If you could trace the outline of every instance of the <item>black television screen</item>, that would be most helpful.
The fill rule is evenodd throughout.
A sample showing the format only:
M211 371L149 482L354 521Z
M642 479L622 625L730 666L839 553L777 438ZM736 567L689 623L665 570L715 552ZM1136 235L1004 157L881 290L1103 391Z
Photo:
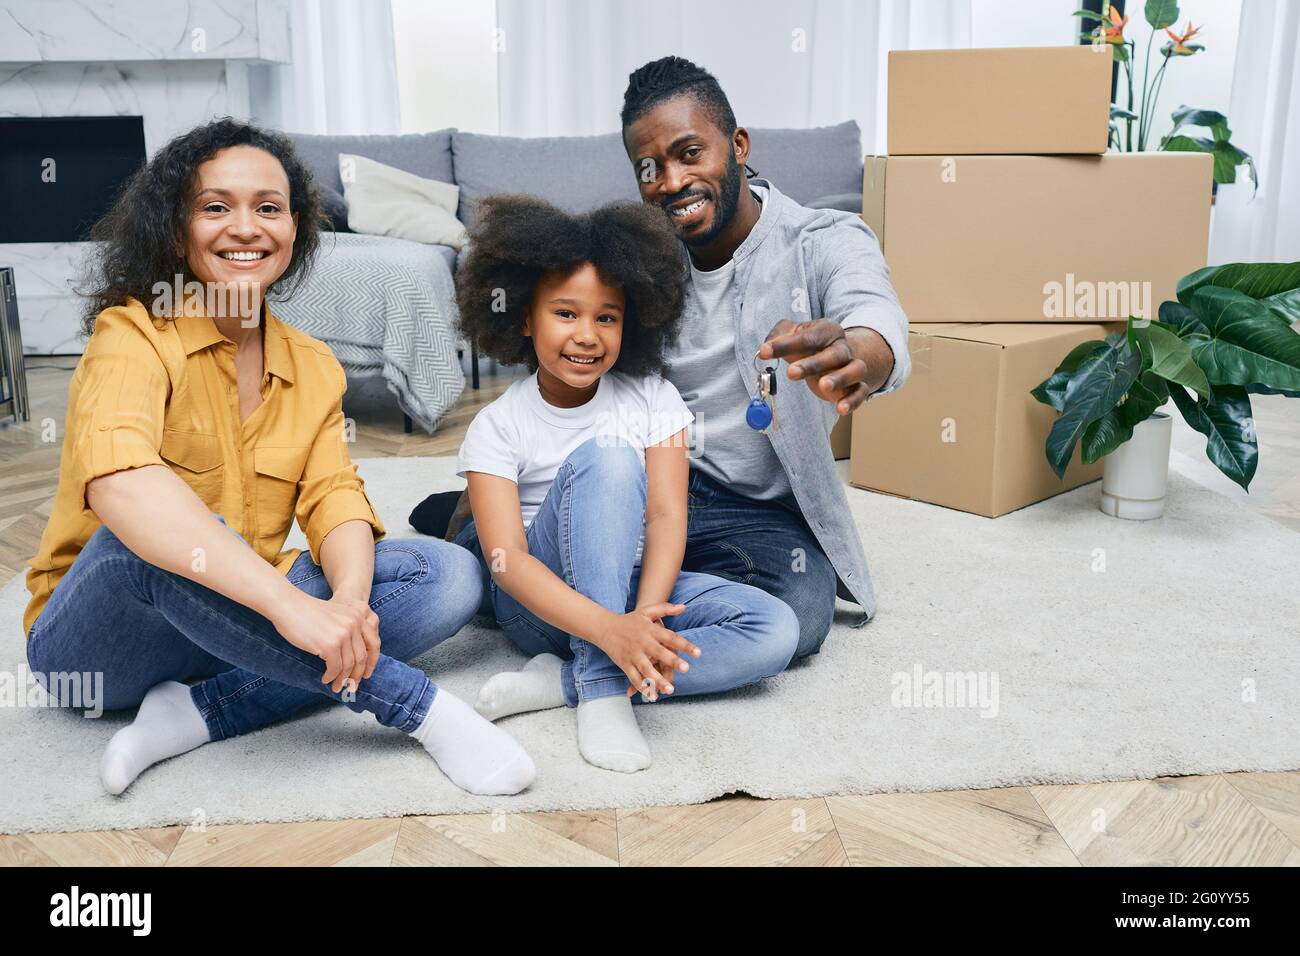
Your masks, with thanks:
M108 210L127 179L146 159L142 118L138 116L112 116L108 117L0 117L0 242L53 242L82 240L90 226Z

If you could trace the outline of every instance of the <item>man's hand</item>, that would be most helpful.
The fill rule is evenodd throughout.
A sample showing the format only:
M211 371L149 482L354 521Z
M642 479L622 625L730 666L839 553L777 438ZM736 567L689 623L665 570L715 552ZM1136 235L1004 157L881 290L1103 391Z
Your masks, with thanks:
M825 319L796 323L787 319L780 322L770 331L758 354L759 359L782 358L789 363L787 373L790 380L802 379L819 398L836 404L839 415L849 414L888 379L893 367L893 352L878 332L861 327L844 330L837 321Z

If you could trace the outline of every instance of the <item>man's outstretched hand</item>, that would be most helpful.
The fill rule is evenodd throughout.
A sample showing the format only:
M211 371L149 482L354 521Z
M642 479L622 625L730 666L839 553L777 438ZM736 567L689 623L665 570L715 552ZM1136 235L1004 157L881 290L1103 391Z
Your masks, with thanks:
M796 323L787 319L778 323L769 333L758 354L760 360L779 358L788 361L787 375L790 380L803 379L818 398L835 403L839 415L849 414L888 379L893 367L893 352L880 334L871 329L860 327L844 330L838 322L826 319Z

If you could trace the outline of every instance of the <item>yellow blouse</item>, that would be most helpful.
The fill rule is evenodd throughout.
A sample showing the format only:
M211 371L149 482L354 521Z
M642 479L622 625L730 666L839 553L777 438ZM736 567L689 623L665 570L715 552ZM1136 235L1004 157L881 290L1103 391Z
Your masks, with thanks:
M385 533L347 451L341 400L347 384L341 367L326 345L283 323L265 309L263 403L241 424L234 347L207 315L155 318L133 298L126 305L103 310L71 380L56 500L26 580L31 596L23 621L27 634L57 584L101 522L85 503L85 487L94 477L157 463L171 468L264 559L286 574L301 551L281 549L296 515L317 564L323 539L339 524L356 518L370 523L377 539Z

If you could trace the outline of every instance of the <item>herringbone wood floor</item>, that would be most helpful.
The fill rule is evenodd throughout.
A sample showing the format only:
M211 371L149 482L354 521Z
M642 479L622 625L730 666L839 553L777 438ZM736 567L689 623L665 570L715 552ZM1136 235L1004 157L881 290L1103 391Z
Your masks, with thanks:
M765 801L738 794L696 806L569 813L413 817L366 820L73 833L0 836L0 864L11 865L611 865L1021 865L1300 865L1300 772L1227 774L1086 785ZM32 422L0 428L0 585L18 573L35 550L54 492L71 358L31 360ZM356 457L454 454L474 412L501 392L513 376L489 371L479 392L469 391L435 436L402 434L401 417L380 389L360 388L347 409L357 422ZM1255 405L1262 460L1248 506L1300 531L1300 418L1286 398L1257 395ZM1174 447L1188 455L1202 456L1204 440L1177 420Z

